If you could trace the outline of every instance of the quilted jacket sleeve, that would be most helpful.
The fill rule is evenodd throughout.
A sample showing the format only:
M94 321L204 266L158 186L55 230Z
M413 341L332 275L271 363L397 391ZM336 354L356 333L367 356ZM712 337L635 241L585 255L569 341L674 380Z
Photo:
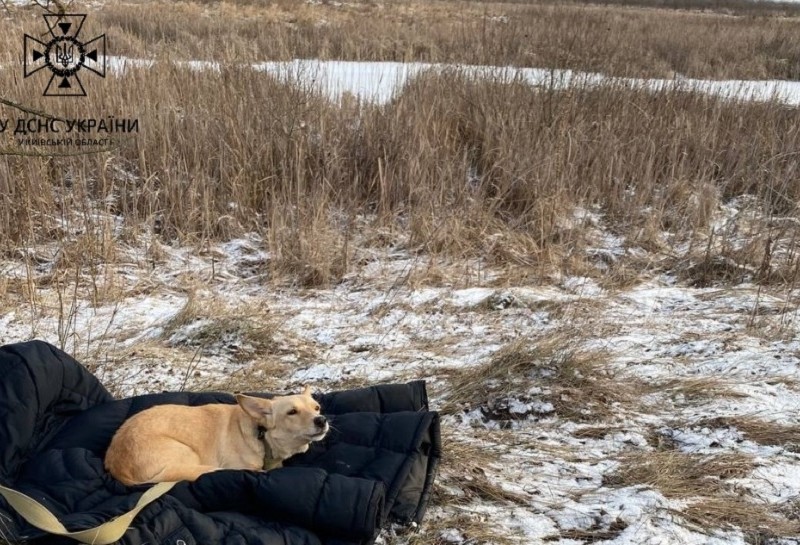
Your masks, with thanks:
M0 347L0 375L3 379L0 383L0 480L7 480L15 475L31 449L37 447L60 427L68 417L95 405L113 399L104 387L73 358L50 344L40 341L22 343Z
M323 413L330 417L332 431L323 442L313 444L307 453L290 459L289 464L322 468L331 473L368 478L384 483L386 490L385 519L401 523L420 522L425 514L441 456L440 426L438 413L429 410L425 381L415 381L404 384L389 384L329 393L317 397L323 407Z
M329 473L319 468L282 468L266 472L238 471L218 471L203 476L193 483L186 483L173 490L171 495L181 500L183 504L203 512L232 511L259 516L265 520L316 529L322 535L338 537L355 542L370 541L378 531L384 504L384 488L381 482Z
M316 396L323 407L323 414L330 415L358 412L387 413L406 411L413 411L428 410L428 399L424 381L415 381L404 384L388 384L329 393Z

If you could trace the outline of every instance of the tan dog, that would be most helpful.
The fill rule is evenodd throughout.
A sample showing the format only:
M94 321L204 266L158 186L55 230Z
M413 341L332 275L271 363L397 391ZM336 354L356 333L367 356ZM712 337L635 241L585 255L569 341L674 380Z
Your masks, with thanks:
M320 405L312 398L310 389L307 385L302 394L278 397L270 400L242 395L236 395L237 404L210 404L199 406L161 405L142 411L125 422L113 437L105 458L105 468L118 480L127 485L196 479L202 474L220 469L236 469L259 470L279 467L282 461L295 454L307 451L310 443L322 439L329 429L326 418L320 415Z

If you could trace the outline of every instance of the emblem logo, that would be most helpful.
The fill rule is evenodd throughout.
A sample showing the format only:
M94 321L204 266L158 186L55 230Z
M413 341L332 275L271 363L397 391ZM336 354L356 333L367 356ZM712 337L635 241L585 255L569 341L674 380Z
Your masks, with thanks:
M24 38L24 77L26 78L45 68L49 69L52 74L43 96L86 96L85 90L78 76L79 71L84 68L91 72L104 78L106 73L105 33L84 43L78 37L86 17L86 14L43 14L50 38L46 43L25 33Z

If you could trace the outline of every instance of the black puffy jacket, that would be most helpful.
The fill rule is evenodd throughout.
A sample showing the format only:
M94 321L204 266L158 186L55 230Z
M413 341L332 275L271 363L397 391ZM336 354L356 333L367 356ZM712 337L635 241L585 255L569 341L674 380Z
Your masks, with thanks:
M437 413L429 411L424 381L398 385L384 385L315 396L333 427L325 440L313 444L310 450L285 462L285 467L267 472L224 470L201 476L196 482L180 482L169 493L142 511L119 543L127 545L321 545L370 544L387 522L409 523L422 521L440 456L439 422ZM70 356L45 342L33 341L0 347L0 483L35 498L57 516L70 531L93 527L131 509L146 486L126 488L103 470L103 456L112 436L126 418L151 406L165 403L195 405L235 402L231 395L219 393L164 393L114 400L98 380ZM44 534L23 522L0 496L0 532L35 545L75 544L72 540Z

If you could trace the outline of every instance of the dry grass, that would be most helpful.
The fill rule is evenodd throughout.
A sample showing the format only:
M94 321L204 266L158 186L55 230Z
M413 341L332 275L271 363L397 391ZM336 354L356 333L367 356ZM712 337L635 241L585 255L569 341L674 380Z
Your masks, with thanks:
M795 3L787 2L756 3L745 0L566 0L576 4L586 4L604 6L622 6L630 8L658 8L665 10L690 11L698 15L709 15L718 13L733 16L765 16L769 15L790 17L799 13L800 11ZM509 0L513 2L522 0Z
M743 398L748 396L733 389L735 382L715 377L697 377L695 378L678 378L659 383L653 387L653 391L667 394L675 400L682 402L694 402L722 398Z
M340 280L348 270L352 249L349 243L350 232L348 227L336 228L337 221L329 217L330 208L322 199L305 206L297 206L290 202L283 206L274 206L270 223L269 238L270 247L275 249L273 274L275 280L293 282L303 287L325 286Z
M231 373L222 380L214 380L201 382L196 380L193 383L193 389L207 391L238 392L276 392L285 387L285 379L287 371L287 365L283 362L268 357L258 362Z
M443 62L572 68L627 75L670 76L678 72L692 77L731 78L800 78L800 41L794 31L795 20L780 17L734 18L723 15L699 15L670 11L607 7L601 9L563 3L500 4L469 2L441 2L431 3L399 1L390 3L354 2L339 6L311 6L298 2L274 3L266 10L244 5L183 4L107 5L98 15L98 23L121 35L114 42L125 44L125 55L167 50L184 58L207 58L221 54L248 60L303 58ZM141 23L153 18L157 14L157 24ZM800 9L792 8L792 16L800 15Z
M121 142L118 150L99 155L45 159L7 156L0 159L0 180L10 205L0 209L4 251L56 239L68 248L73 235L55 235L59 217L79 204L89 211L120 216L128 233L147 226L163 240L203 241L259 231L270 250L269 279L311 287L334 284L353 267L353 238L371 229L406 233L408 249L457 260L478 258L525 280L558 271L609 277L586 250L593 244L593 228L572 218L578 205L604 213L610 231L627 235L626 244L652 249L653 260L621 258L614 266L623 285L648 268L659 271L674 250L658 239L663 230L675 234L674 243L689 240L689 259L719 256L758 270L767 261L768 281L792 282L797 270L792 234L786 231L787 251L767 253L763 244L746 245L747 251L730 254L734 238L744 236L759 240L781 234L768 228L746 235L733 232L707 245L714 207L742 193L755 196L765 214L795 214L794 203L800 194L797 177L800 131L790 110L778 104L736 104L678 91L656 95L615 85L601 88L537 89L518 81L476 81L464 73L427 74L409 83L398 98L386 105L336 105L301 86L279 83L266 74L235 68L201 72L165 63L149 69L130 69L124 76L87 80L91 100L50 102L31 98L32 105L65 117L131 116L130 104L138 104L142 135ZM106 228L65 254L63 264L91 268L101 259L114 259L114 238ZM4 86L12 99L30 100L28 81L6 80ZM53 192L69 174L71 187ZM372 218L354 226L356 216ZM0 108L2 114L17 115L12 109Z
M675 513L679 516L697 531L706 532L710 529L719 528L725 529L738 528L745 534L747 542L753 545L765 545L775 538L796 536L800 531L800 521L787 519L775 512L774 507L749 501L739 496L703 497Z
M446 503L450 505L468 504L475 500L524 505L528 505L529 499L521 494L509 491L496 484L498 480L490 475L493 465L497 463L498 449L487 443L480 445L454 437L445 430L443 438L443 450L447 453L440 470L440 483L435 490L434 496L439 504ZM459 495L454 495L446 491L445 487L460 489Z
M668 498L679 498L710 497L726 491L726 479L745 477L756 467L752 457L736 453L708 456L686 454L678 451L657 451L628 454L620 458L620 468L616 473L608 477L608 484L623 486L645 485L654 488Z
M248 314L233 313L229 312L221 316L214 314L200 314L188 324L197 326L170 338L168 343L174 346L183 346L207 349L214 346L224 350L231 351L235 360L246 360L258 355L275 351L278 344L275 340L275 323L261 321Z
M800 450L800 426L767 421L751 416L734 416L732 417L725 417L705 418L691 423L691 427L699 427L720 428L727 427L734 428L743 434L745 438L761 445L774 446L782 446L795 451Z
M486 442L499 452L514 454L514 452L522 451L536 454L539 459L548 460L560 459L568 463L580 463L586 461L586 453L576 450L571 442L563 441L556 437L548 437L536 434L522 433L518 430L512 429L498 429L477 427L470 430L470 436L476 440ZM556 427L561 423L558 422L548 423ZM531 464L536 463L532 456Z
M591 528L583 530L577 529L565 530L561 530L558 536L547 538L543 541L555 541L561 539L579 540L584 543L591 543L608 541L616 539L629 525L618 518L606 528Z
M232 304L217 297L202 297L191 291L186 304L165 326L162 333L162 338L169 346L186 348L203 352L220 351L227 353L236 361L254 361L262 364L269 363L272 370L278 355L291 354L300 360L311 358L315 354L310 346L281 331L278 318L272 315L268 308L255 308L244 303L236 303Z
M497 352L485 365L459 370L451 379L446 402L443 407L443 412L452 412L479 407L489 412L503 404L497 401L512 397L519 398L533 386L542 387L542 394L534 396L537 401L551 403L556 414L565 418L579 420L590 420L608 417L619 410L619 404L633 401L645 388L639 381L619 378L605 366L605 354L573 349L575 344L574 333L560 332L534 343L526 339L514 341Z
M9 537L11 533L9 525L10 525L10 520L4 515L0 514L0 545L23 545L23 542L12 543Z
M618 472L605 477L605 484L615 486L645 485L653 488L668 498L686 500L686 506L673 512L694 530L705 533L713 529L740 528L753 543L762 543L761 538L797 535L800 530L800 522L789 519L775 512L774 507L750 501L736 492L728 480L746 477L756 466L753 458L744 454L732 453L713 456L694 455L669 449L660 451L629 454L621 457Z
M572 432L571 435L576 438L583 439L593 439L597 440L605 438L607 435L615 433L623 432L624 428L617 426L593 425L582 427Z
M115 397L122 397L149 392L142 391L140 385L148 381L156 373L182 386L172 388L179 390L192 389L199 376L198 365L203 357L198 350L188 349L184 347L168 347L154 339L150 341L140 341L127 348L120 348L115 345L102 351L98 345L91 354L88 350L86 356L79 359ZM136 366L125 365L136 361Z
M667 7L710 9L724 13L701 13L659 8L659 1L638 0L646 6L588 6L573 2L478 2L399 0L391 2L356 1L313 5L299 0L282 0L264 5L241 0L221 3L202 1L174 3L158 1L139 3L109 3L91 9L90 25L107 33L116 54L132 56L167 56L187 59L232 58L242 61L301 58L444 62L455 62L583 69L617 74L670 77L678 72L693 77L728 78L797 78L800 73L800 39L794 29L800 10L795 6L764 3L686 1L661 3ZM16 9L15 24L33 26L34 10ZM15 26L10 27L8 51L17 51ZM731 12L745 15L732 18Z

